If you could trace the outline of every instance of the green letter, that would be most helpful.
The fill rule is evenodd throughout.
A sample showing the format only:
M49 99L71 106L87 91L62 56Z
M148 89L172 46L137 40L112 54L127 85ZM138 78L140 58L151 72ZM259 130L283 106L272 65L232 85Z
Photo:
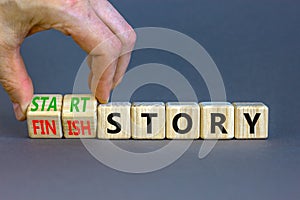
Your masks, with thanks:
M32 104L36 107L32 108L31 107L31 111L37 111L39 106L37 102L35 102L41 98L37 96L35 96L32 100Z
M72 97L71 102L70 112L73 112L73 106L76 111L76 112L80 112L79 111L78 105L80 101L79 98L75 97Z
M86 110L86 101L91 99L88 97L83 97L80 99L84 101L83 104L83 110L81 111L85 112Z
M53 97L48 107L47 111L50 111L51 108L55 109L52 111L57 111L56 97Z
M41 97L41 100L43 100L41 111L44 111L45 104L46 100L49 100L49 97Z

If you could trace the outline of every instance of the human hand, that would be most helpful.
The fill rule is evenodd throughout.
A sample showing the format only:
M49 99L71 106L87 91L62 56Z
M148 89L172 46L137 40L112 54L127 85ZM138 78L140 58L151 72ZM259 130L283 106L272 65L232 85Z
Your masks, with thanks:
M105 0L4 0L0 0L0 82L9 95L13 104L15 115L18 120L26 120L26 110L30 102L33 95L33 87L31 79L27 73L23 60L20 54L20 46L26 37L35 33L53 28L60 31L66 35L70 35L77 44L89 54L88 59L88 63L91 68L91 72L89 78L89 85L98 100L102 103L107 103L111 89L115 87L121 80L125 72L130 60L131 52L134 46L136 38L135 33L131 27L109 2Z

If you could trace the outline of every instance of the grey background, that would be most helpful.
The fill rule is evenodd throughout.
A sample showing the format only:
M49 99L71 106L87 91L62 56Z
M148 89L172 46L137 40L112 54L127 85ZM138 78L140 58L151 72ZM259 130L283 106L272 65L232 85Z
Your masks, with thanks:
M300 31L300 1L280 0L240 1L236 0L220 1L213 0L189 1L178 0L150 1L128 0L130 1L111 1L116 7L134 27L156 26L170 28L189 35L205 47L216 63L223 77L229 101L263 101L270 107L270 136L269 140L243 141L219 141L209 156L200 161L197 156L202 141L196 141L182 157L170 166L162 170L147 174L127 174L110 169L97 161L88 153L79 140L28 140L26 123L17 122L14 117L9 99L3 89L0 90L0 199L165 199L300 199L300 141L298 125L300 120L299 99ZM35 93L70 93L77 71L86 54L70 39L55 31L47 31L28 38L22 48L22 53L35 86ZM209 100L207 89L201 78L195 76L188 63L170 53L151 50L134 52L130 68L143 63L156 62L169 65L179 70L189 78L201 100ZM161 100L166 101L174 99L174 95L165 88L150 84L139 89L131 100ZM119 146L138 151L147 151L163 145L168 141L118 141Z

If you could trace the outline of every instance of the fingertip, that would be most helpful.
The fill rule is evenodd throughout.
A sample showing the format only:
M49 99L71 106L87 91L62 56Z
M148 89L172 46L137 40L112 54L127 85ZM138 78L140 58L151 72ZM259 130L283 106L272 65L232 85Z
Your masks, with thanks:
M17 103L13 103L13 107L16 119L20 121L24 121L26 118L26 110L28 109L22 109L22 106L21 105Z
M107 104L109 100L99 100L98 98L99 103L102 104Z
M100 98L97 97L97 101L98 100L100 104L104 104L108 103L109 99L110 98L106 99Z
M102 81L96 81L95 77L93 77L91 85L92 91L92 92L100 103L103 104L107 103L109 101L110 95L112 88L112 84L113 84L111 80L107 79L105 81L101 80Z
M99 93L95 95L100 104L105 104L109 102L109 94L107 95L108 94Z

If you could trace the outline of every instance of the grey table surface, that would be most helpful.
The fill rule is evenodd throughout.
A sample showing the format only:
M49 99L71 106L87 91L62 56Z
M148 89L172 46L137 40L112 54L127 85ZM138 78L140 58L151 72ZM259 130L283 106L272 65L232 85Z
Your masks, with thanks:
M172 0L160 1L145 1L132 0L128 1L111 1L115 6L134 27L163 27L173 29L188 35L203 45L218 66L224 81L228 101L263 101L270 107L269 140L240 140L219 141L209 155L201 160L197 157L202 141L194 141L190 148L175 163L161 170L145 174L130 174L117 171L102 164L92 157L79 140L32 140L27 137L26 123L16 121L13 115L11 104L7 95L2 88L0 92L0 199L9 200L24 199L132 199L285 199L300 199L300 141L298 124L300 119L299 105L300 25L300 1L267 0L255 1L246 0L212 1L205 0L195 1ZM35 93L71 93L76 73L86 54L70 39L55 31L47 31L27 38L22 48L24 59L35 86ZM201 78L193 76L193 72L187 62L170 53L148 49L134 52L129 69L144 63L156 62L165 64L179 70L188 77L197 93L200 100L209 100L209 94ZM132 97L132 101L168 101L174 99L174 95L165 88L154 85L148 85L139 89ZM148 151L165 145L168 141L130 141L116 141L118 145L133 151Z

